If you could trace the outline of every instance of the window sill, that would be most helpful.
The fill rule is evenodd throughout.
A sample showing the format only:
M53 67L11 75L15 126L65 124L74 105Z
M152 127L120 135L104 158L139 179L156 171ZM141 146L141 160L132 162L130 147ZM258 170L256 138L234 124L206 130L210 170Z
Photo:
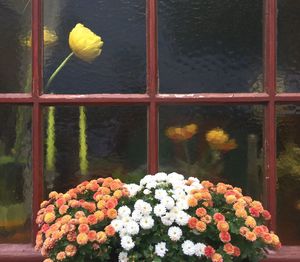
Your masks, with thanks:
M0 244L0 261L11 262L39 262L43 261L43 259L40 254L40 253L35 251L32 245L28 244ZM300 246L284 246L277 252L270 251L269 257L262 262L299 262L300 254Z

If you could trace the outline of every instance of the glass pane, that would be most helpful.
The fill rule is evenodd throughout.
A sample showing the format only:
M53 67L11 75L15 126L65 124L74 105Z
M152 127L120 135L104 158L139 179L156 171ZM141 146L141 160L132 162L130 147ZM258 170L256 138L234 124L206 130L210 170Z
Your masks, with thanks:
M0 105L0 122L6 124L0 126L0 243L25 243L30 241L31 227L32 180L31 149L31 108L24 106L20 106Z
M277 188L277 227L278 233L283 244L288 245L300 245L300 223L299 225L300 217L300 139L299 135L300 129L300 105L283 105L277 107L277 174L278 179Z
M197 177L201 180L209 180L215 183L221 181L243 188L244 192L251 195L257 199L262 199L264 191L263 180L262 124L263 116L263 106L245 106L165 106L161 108L160 115L160 169L169 172L178 172L188 176L192 176Z
M111 176L119 178L123 181L134 181L145 175L147 167L147 155L146 120L147 112L146 107L138 106L114 106L92 107L81 107L61 106L56 108L48 107L44 110L45 122L44 142L45 156L45 194L52 190L56 190L61 192L71 188L84 180L88 180L100 177L106 177Z
M0 63L0 93L31 92L31 0L0 0L0 32L1 36L0 47L0 52L1 56Z
M146 89L146 46L145 41L146 37L145 24L145 0L110 1L102 0L95 1L77 0L44 0L44 16L45 36L46 41L44 53L44 93L67 93L71 94L78 93L144 93ZM71 45L69 45L69 33L79 22L100 37L104 43L101 54L97 57L101 43L99 38L80 26L71 34ZM74 54L54 78L51 84L47 85L49 78L71 52L71 46Z
M278 92L300 92L300 35L299 30L300 22L300 18L299 14L300 10L300 2L296 0L278 0L278 54L277 89Z
M167 93L232 92L252 92L262 91L262 5L263 0L201 0L159 0L159 52L160 92Z

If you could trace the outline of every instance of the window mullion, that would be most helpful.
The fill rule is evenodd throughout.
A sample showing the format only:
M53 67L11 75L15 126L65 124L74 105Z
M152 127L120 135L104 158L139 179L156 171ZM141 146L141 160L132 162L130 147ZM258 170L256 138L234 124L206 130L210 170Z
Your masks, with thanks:
M264 84L266 92L269 94L269 99L265 113L264 127L265 153L265 177L266 199L268 208L272 214L272 218L270 226L274 231L276 227L276 115L275 111L276 83L276 37L277 15L277 0L265 0L264 11Z
M37 226L35 223L35 217L38 211L40 206L39 206L43 198L43 185L42 150L42 110L41 106L39 102L39 97L42 92L42 2L39 0L33 0L32 3L32 93L33 99L32 132L32 146L33 176L33 195L32 197L33 201L32 206L33 204L33 224L32 239L34 240L37 230Z

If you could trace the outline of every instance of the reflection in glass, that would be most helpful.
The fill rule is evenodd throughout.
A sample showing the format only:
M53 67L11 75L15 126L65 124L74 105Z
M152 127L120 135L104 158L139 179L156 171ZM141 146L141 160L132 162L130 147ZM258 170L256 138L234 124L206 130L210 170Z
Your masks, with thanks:
M32 178L31 153L31 108L23 106L16 106L0 105L0 122L5 124L0 127L0 243L25 243L30 241L31 225Z
M277 190L277 227L278 233L283 244L288 245L300 245L300 228L299 224L300 218L300 139L299 135L300 129L300 105L283 105L277 107L277 174L278 179Z
M159 50L160 92L166 93L233 92L246 92L261 91L262 67L262 0L207 0L203 1L195 0L183 0L179 1L169 0L159 0Z
M132 1L122 1L117 3L112 1L92 1L88 3L84 0L68 0L64 1L56 0L44 0L44 25L58 37L52 45L45 45L44 56L44 81L45 85L52 74L68 55L71 51L69 44L69 34L76 24L81 23L97 35L101 37L104 42L103 50L100 56L90 63L78 56L72 56L68 62L64 67L57 75L49 87L45 88L43 92L51 93L144 93L146 89L146 82L145 19L145 1L136 0Z
M0 52L1 56L0 63L0 93L31 92L31 16L31 0L0 0L0 32L1 36L0 47Z
M278 0L278 60L277 83L277 92L300 92L300 33L299 35L300 19L299 13L300 11L300 2L297 0Z
M45 158L44 177L46 194L53 190L63 192L84 180L88 180L100 177L106 177L111 176L119 178L123 181L136 181L142 176L144 176L147 169L146 119L147 113L146 107L138 106L120 106L82 107L60 106L58 107L48 107L44 108L45 124L44 140Z
M169 106L163 106L160 112L160 145L159 149L160 161L160 170L164 170L168 172L176 171L188 176L192 176L197 177L201 180L207 179L213 182L223 181L243 188L245 193L249 194L258 199L262 199L264 189L262 183L263 179L262 152L262 126L263 108L259 106Z

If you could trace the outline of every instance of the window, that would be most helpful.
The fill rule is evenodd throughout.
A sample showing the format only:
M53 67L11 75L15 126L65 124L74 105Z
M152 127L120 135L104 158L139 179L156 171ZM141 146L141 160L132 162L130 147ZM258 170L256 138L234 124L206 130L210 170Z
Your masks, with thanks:
M271 228L278 230L285 246L278 254L270 254L270 261L286 261L300 257L299 238L300 186L299 145L299 58L300 42L298 30L300 2L296 0L243 0L213 1L180 0L176 1L155 0L112 1L83 1L36 0L0 1L0 31L2 35L0 73L0 152L0 260L19 261L40 261L41 257L33 251L32 244L37 229L34 220L39 204L51 189L64 190L82 179L88 179L94 176L118 176L127 181L135 179L140 173L176 170L216 181L222 179L243 187L246 192L263 201L272 214ZM68 34L78 21L83 23L102 36L105 43L100 58L90 64L74 57L48 86L47 81L55 69L68 54ZM216 128L223 128L231 138L232 145L214 158L205 155L207 132ZM174 141L168 132L173 127L184 126L196 123L200 131L185 144ZM200 160L214 159L205 169Z

